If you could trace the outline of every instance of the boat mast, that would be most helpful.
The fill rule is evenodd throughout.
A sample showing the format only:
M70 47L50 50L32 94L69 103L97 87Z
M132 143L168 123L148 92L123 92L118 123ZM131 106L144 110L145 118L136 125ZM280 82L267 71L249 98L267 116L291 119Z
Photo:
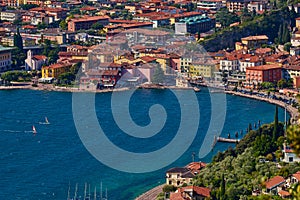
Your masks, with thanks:
M102 198L102 181L100 184L100 200L102 200L103 196Z
M76 184L74 198L74 200L78 199L77 198L78 184L77 182Z
M84 200L86 200L86 193L87 187L87 183L85 183L84 194Z
M97 192L96 187L95 185L94 192L94 200L97 200Z
M89 186L89 190L88 199L90 200L91 195L90 188L90 183Z
M68 194L67 200L70 200L70 183L69 181Z

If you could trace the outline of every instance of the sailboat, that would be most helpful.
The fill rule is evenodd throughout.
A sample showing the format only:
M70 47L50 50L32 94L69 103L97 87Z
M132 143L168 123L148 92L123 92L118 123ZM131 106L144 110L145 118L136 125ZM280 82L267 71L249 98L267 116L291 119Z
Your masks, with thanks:
M37 132L35 126L33 124L32 129L32 131L34 135L38 133Z
M50 124L50 123L47 117L45 117L45 122L39 122L39 124Z

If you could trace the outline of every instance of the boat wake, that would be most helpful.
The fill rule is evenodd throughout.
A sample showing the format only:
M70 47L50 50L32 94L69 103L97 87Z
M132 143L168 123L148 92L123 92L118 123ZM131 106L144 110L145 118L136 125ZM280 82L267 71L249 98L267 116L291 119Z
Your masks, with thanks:
M23 131L13 130L3 130L3 132L17 133L21 133Z

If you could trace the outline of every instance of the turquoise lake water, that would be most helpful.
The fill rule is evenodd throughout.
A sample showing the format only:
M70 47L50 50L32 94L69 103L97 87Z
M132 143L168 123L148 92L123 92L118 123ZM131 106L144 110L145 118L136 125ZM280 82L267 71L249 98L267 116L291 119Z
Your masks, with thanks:
M74 196L76 183L78 183L78 196L83 196L85 182L89 184L92 192L96 186L99 199L100 183L102 183L103 195L106 188L108 199L132 199L154 186L164 183L165 170L175 166L183 166L192 161L192 152L198 153L209 124L211 106L209 93L204 88L201 92L196 93L200 109L200 123L196 137L192 144L188 149L177 161L162 169L153 172L137 174L122 172L109 168L94 158L86 149L79 138L74 124L72 112L72 93L41 91L22 90L0 91L0 139L1 145L0 158L0 199L66 199L70 183L70 195ZM167 144L174 137L179 125L180 113L175 96L170 90L137 90L132 97L130 103L130 113L132 118L137 124L144 126L148 124L150 120L147 114L150 106L157 103L163 105L169 117L162 132L155 136L145 139L140 139L129 137L121 132L114 122L110 106L111 93L100 93L96 95L96 110L101 126L106 133L108 138L121 148L134 152L149 152L159 149ZM229 132L233 137L235 132L243 130L244 134L249 122L254 123L259 120L263 123L268 123L273 121L275 106L267 103L241 97L226 95L227 101L226 121L221 135L226 137ZM200 161L210 162L212 157L216 152L225 150L229 144L217 144L213 151ZM284 121L284 110L280 107L279 112L280 121ZM46 115L51 124L47 125L38 123L43 121ZM35 137L31 132L33 124L38 132ZM218 98L219 94L215 93L213 98ZM187 91L180 91L184 94ZM196 161L200 160L196 156Z

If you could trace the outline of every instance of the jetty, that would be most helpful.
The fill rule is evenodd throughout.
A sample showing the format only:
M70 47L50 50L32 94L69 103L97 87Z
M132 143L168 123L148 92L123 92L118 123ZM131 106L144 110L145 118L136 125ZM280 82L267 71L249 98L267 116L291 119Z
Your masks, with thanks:
M239 139L234 139L219 137L217 137L217 141L220 142L235 143L237 143L241 140Z

